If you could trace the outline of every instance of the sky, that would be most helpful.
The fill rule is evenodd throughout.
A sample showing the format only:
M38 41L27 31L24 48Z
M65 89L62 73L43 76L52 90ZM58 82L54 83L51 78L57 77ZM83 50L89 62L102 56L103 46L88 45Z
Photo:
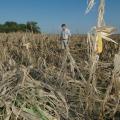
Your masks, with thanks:
M97 21L98 1L100 0L96 0L96 4L90 13L86 15L85 12L87 5L87 0L0 0L0 23L3 23L7 21L15 21L19 23L25 23L28 21L34 21L38 22L39 25L42 31L42 32L49 33L58 33L60 29L60 25L63 23L66 23L69 27L70 28L72 33L87 33L91 28L91 27L96 25ZM107 25L113 26L117 28L119 33L120 31L120 13L119 15L120 7L120 0L106 0L106 7L105 20Z

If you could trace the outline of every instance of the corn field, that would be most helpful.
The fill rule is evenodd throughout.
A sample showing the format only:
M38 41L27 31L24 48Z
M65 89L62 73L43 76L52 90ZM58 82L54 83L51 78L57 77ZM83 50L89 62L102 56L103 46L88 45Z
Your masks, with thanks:
M61 50L59 44L59 35L50 35L27 33L0 33L0 98L0 120L120 120L120 46L119 48L120 40L120 35L112 35L115 29L106 25L104 18L105 8L105 0L100 0L100 4L98 10L98 18L97 25L92 28L88 35L72 35L70 43L70 47L64 50ZM95 0L88 0L88 7L85 13L87 13L91 10L95 3Z
M119 120L120 110L120 63L119 58L120 60L119 46L110 42L104 41L104 51L100 56L100 60L98 61L95 74L92 74L92 81L90 77L91 73L91 64L88 53L87 55L88 48L87 35L76 35L72 36L70 44L70 50L62 51L59 48L59 44L58 42L59 36L55 35L44 35L28 33L11 33L9 34L0 34L0 94L0 120L108 120L110 119ZM120 39L120 35L114 35L110 37L112 37L115 41L119 43Z

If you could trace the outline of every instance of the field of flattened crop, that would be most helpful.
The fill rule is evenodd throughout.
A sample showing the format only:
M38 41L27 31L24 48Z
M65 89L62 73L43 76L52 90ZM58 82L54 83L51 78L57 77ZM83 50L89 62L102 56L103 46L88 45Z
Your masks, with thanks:
M89 58L89 49L86 35L73 35L70 42L70 49L64 51L60 49L59 40L59 36L55 35L45 35L26 33L12 33L8 34L0 34L0 120L65 120L104 120L102 119L108 120L112 119L119 120L120 112L120 50L119 52L120 35L116 35L110 36L119 44L117 45L110 42L103 41L104 45L103 51L97 64L94 69L92 68L93 64Z

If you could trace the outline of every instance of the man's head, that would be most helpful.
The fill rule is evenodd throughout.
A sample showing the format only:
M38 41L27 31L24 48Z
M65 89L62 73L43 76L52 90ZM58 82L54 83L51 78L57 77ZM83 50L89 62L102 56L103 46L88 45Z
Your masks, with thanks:
M61 27L64 31L67 27L67 25L66 24L62 24Z

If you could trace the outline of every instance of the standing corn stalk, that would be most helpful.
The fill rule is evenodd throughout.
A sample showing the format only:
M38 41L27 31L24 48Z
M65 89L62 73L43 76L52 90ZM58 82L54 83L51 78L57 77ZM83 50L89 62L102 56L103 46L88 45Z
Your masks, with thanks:
M103 51L103 39L109 41L114 42L112 43L118 44L110 38L107 36L109 36L113 33L115 29L113 27L109 27L105 25L104 17L105 9L105 0L98 0L100 1L99 5L98 14L98 18L97 25L93 27L89 33L88 34L87 42L88 44L88 52L90 69L89 70L89 77L87 85L87 96L89 97L86 97L86 103L87 101L86 108L86 112L89 111L87 112L91 113L93 109L95 104L95 100L93 99L93 95L97 96L99 95L99 91L97 89L96 82L97 84L96 73L97 65L99 60L99 56ZM88 0L88 7L86 11L86 13L87 13L91 10L95 3L95 0ZM92 102L92 106L91 104Z
M93 49L91 50L90 51L94 50L92 51L95 52L97 54L103 53L102 52L103 50L102 39L113 42L117 44L117 43L110 38L108 36L112 34L115 30L113 27L110 27L106 26L104 19L105 7L105 0L100 0L100 3L98 11L98 20L97 25L93 27L89 34L88 41L93 43L90 44L90 48L88 49ZM88 0L88 7L86 11L87 14L90 10L91 10L95 3L95 0ZM93 48L91 48L91 45L93 45Z
M105 7L105 0L100 0L100 3L98 11L98 19L97 26L94 26L90 32L89 34L88 32L88 43L89 47L88 51L90 60L93 62L93 66L95 64L96 60L100 59L99 58L99 54L102 53L103 49L103 45L102 41L103 39L108 41L115 42L113 43L118 44L110 38L108 36L112 34L113 33L115 29L113 27L109 27L105 25L104 17ZM88 5L88 7L86 13L88 13L94 5L95 4L95 0L89 0Z

